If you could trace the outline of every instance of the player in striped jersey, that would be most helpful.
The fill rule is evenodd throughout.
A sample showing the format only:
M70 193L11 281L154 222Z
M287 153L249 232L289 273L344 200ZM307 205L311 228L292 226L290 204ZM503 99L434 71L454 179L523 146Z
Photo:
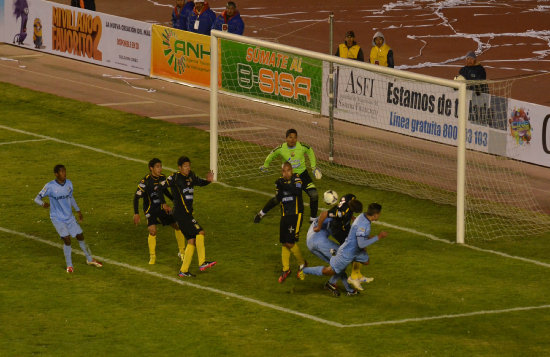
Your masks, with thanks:
M194 186L205 186L209 184L213 181L213 173L209 172L206 179L199 178L191 169L190 159L185 156L181 156L177 162L179 171L168 177L167 181L172 193L174 205L173 215L180 229L187 240L187 245L185 249L182 265L178 275L181 277L194 277L189 271L190 264L196 247L199 264L199 270L203 271L215 265L217 261L206 261L205 257L204 230L198 223L193 216ZM163 209L169 209L162 197L163 203Z
M140 221L139 208L139 200L143 197L143 210L147 219L148 229L148 244L150 256L149 264L155 264L156 260L156 246L157 224L169 225L174 228L180 255L183 259L185 248L185 238L175 221L174 218L161 208L161 196L166 195L173 201L172 195L169 193L165 175L162 174L162 164L161 160L157 158L153 158L148 165L150 173L141 180L134 195L133 205L134 207L134 224L138 225Z

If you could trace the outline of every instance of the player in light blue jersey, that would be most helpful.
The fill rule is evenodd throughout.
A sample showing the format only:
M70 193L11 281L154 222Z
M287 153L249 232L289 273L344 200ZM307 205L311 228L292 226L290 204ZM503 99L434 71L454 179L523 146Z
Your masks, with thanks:
M354 261L360 262L365 265L369 263L369 257L365 249L366 247L387 236L387 232L383 231L376 236L370 238L371 226L371 222L378 220L380 216L382 207L376 203L371 203L368 207L367 211L359 216L353 223L349 234L345 241L339 248L335 256L331 257L329 266L305 267L300 271L307 274L322 276L323 275L334 277L325 284L325 288L331 291L335 296L340 296L335 284L340 277L338 275L345 271L346 267Z
M307 238L306 243L309 250L315 255L327 263L329 263L332 256L332 252L336 252L340 246L336 243L328 238L331 233L329 227L333 218L326 218L322 223L321 227L318 226L319 221L317 219L311 224L307 234ZM332 276L341 279L348 295L354 295L358 294L358 291L350 286L347 280L347 273L344 271L339 274ZM303 281L305 277L303 272L303 268L302 266L298 273L298 278ZM336 284L335 280L334 284Z
M72 250L70 237L76 237L82 250L86 254L87 264L100 268L102 264L93 258L89 249L84 240L83 232L72 213L73 207L78 215L79 221L82 221L83 217L81 212L73 196L73 186L71 181L66 178L66 169L64 165L57 165L53 168L56 179L48 182L36 197L34 201L41 206L45 208L50 208L50 218L59 235L65 244L63 248L67 267L66 269L68 273L74 272L72 261ZM49 202L42 201L44 197L49 197Z

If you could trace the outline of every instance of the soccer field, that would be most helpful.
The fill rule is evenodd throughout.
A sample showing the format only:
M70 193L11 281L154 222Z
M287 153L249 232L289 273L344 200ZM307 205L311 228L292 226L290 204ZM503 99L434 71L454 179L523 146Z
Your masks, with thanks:
M334 298L322 288L325 278L310 276L300 282L294 275L283 284L276 282L280 271L279 216L274 210L257 225L251 219L272 192L275 176L233 181L197 188L195 202L196 218L206 230L206 257L219 263L206 273L198 273L196 259L190 269L198 276L191 280L177 279L179 260L173 232L169 227L159 228L156 265L148 266L147 233L143 218L139 227L132 224L132 199L137 183L147 172L147 161L156 156L163 160L166 175L174 171L176 159L184 154L191 158L194 171L203 178L208 169L208 133L0 83L0 158L6 173L2 175L0 241L3 260L0 285L1 355L131 355L301 355L453 355L550 355L550 284L550 234L518 240L492 241L463 246L452 244L455 233L455 208L401 195L337 182L326 178L316 183L320 192L330 188L342 194L353 191L364 203L378 202L384 205L380 224L373 231L388 230L388 238L368 248L372 263L362 271L375 279L360 296ZM73 254L75 273L66 275L61 244L46 211L32 201L45 183L53 179L52 167L63 162L74 185L75 196L84 216L82 228L93 253L106 263L101 270L86 266L84 256ZM299 245L312 266L322 263L306 251L304 226ZM81 251L73 241L73 253Z

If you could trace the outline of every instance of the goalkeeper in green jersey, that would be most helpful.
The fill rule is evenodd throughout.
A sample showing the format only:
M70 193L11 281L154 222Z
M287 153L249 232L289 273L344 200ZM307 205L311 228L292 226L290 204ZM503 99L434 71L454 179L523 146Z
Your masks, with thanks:
M294 129L288 129L286 133L286 142L274 149L267 157L264 163L260 168L261 172L266 172L271 162L279 155L285 162L289 162L292 166L293 172L299 174L302 181L302 190L306 192L310 199L310 223L317 217L318 207L318 192L307 170L306 166L305 155L308 156L313 173L316 179L321 179L322 175L320 170L316 166L316 159L312 148L304 144L297 141L297 131ZM275 197L269 200L261 211L257 213L254 219L254 223L259 223L260 221L267 212L279 204L278 199Z

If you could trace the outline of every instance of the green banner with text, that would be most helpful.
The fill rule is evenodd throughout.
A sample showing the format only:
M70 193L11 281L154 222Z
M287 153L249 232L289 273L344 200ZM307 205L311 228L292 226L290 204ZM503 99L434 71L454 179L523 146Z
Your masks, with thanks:
M320 112L322 93L322 61L306 57L280 52L273 49L221 39L221 57L222 88L227 91L253 97L267 100L294 107Z

